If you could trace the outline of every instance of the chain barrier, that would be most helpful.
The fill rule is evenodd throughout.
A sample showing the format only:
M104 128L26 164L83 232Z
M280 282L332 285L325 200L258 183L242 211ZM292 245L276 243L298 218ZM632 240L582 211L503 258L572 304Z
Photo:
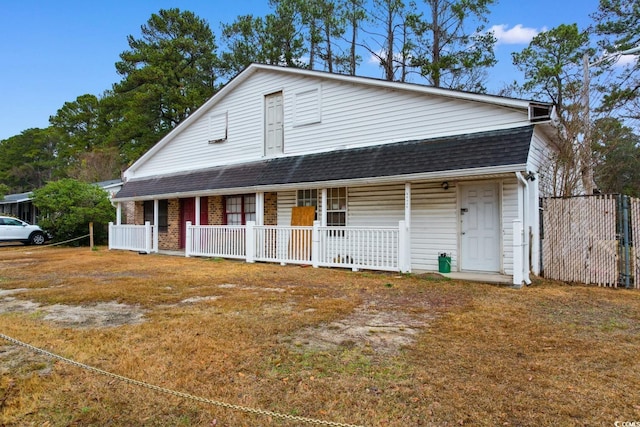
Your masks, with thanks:
M126 377L75 361L34 346L0 333L0 338L46 356L86 370L125 382L159 392L195 401L242 412L253 414L263 415L286 420L311 424L322 425L336 427L363 427L363 426L322 420L280 413L271 411L237 405L215 400L204 398L154 385Z
M19 250L11 251L13 253L28 252L32 251L36 249L42 249L51 247L61 245L68 243L88 237L90 237L90 233L82 236L64 241L51 244L46 244L35 246L31 245L28 249L23 249Z

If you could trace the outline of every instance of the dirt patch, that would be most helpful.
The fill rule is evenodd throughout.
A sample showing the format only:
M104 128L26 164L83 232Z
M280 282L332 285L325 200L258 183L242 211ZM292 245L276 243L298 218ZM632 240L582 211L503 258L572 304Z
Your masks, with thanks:
M0 302L0 314L12 312L33 313L41 313L44 320L53 322L64 327L89 328L111 327L141 323L144 319L144 311L138 307L115 302L99 303L89 306L78 306L58 304L46 306L27 300L21 300L14 297L5 297Z
M350 315L343 319L315 327L305 328L294 335L292 343L296 349L305 348L316 350L333 350L343 347L350 347L369 348L379 354L395 354L403 347L413 344L417 335L436 316L423 313L416 317L397 310L380 310L373 305L360 306Z

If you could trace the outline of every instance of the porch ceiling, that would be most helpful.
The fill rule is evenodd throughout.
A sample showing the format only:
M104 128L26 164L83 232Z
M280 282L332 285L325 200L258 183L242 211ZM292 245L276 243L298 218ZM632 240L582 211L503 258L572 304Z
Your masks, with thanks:
M526 163L534 126L516 128L423 140L389 144L295 156L275 158L235 165L216 167L182 173L135 179L125 182L121 191L116 195L115 200L128 200L173 194L220 191L238 188L279 186L287 184L302 184L407 176L429 173L521 165Z

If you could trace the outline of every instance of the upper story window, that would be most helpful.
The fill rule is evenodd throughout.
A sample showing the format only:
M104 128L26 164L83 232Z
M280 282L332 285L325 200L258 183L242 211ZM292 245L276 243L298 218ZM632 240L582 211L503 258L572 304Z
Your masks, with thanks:
M278 92L265 96L265 131L264 152L265 156L273 156L283 153L284 133L283 131L284 125L283 97L282 92Z
M158 232L167 232L168 228L168 200L164 199L158 201ZM145 201L144 203L143 210L144 222L148 222L154 226L154 201Z
M226 196L224 200L225 208L225 218L224 216L225 225L245 225L249 221L256 221L256 199L254 194L250 195L242 195Z

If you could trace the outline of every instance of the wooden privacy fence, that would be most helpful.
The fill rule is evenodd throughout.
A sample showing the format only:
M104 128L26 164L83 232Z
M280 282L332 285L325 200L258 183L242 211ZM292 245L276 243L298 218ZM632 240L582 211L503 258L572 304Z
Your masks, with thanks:
M567 198L543 198L542 203L541 233L542 247L542 264L544 277L570 282L578 282L613 287L634 287L640 289L640 262L636 259L632 236L636 235L640 236L640 200L618 195L598 195Z

